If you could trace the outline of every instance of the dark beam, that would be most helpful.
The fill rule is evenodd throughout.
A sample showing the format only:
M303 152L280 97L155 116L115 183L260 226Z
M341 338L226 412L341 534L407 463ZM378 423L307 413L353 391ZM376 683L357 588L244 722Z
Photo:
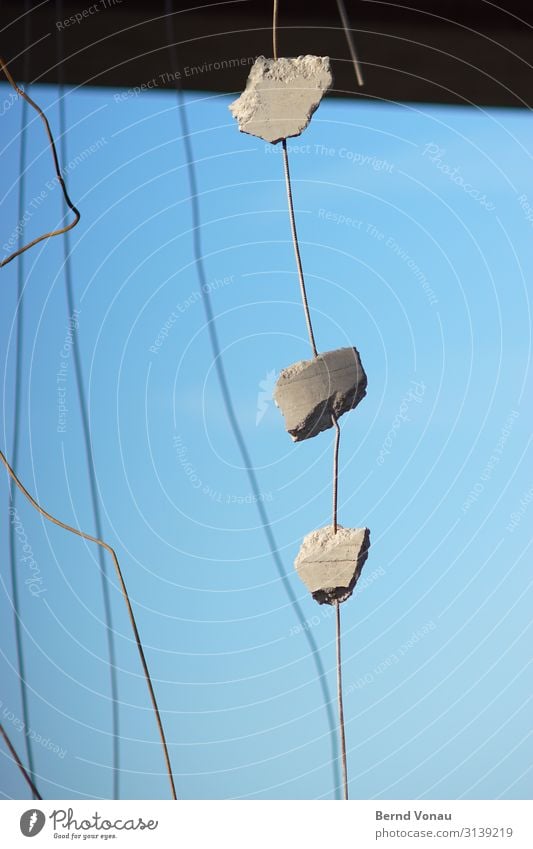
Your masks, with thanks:
M384 100L531 107L533 103L533 3L514 0L507 1L505 10L483 0L438 3L421 0L409 6L372 0L346 0L365 77L365 89L358 90L334 0L313 9L309 0L280 0L279 47L281 55L318 54L331 56L335 78L335 94ZM172 86L171 65L166 48L164 3L133 0L64 0L60 20L53 0L35 6L30 13L25 35L24 3L10 0L1 4L2 50L16 78L24 81L25 36L33 46L29 51L29 81L57 82L57 35L62 32L64 55L63 72L66 83L79 85L166 88ZM178 66L184 88L230 92L243 90L249 64L257 54L271 55L271 0L241 0L213 5L191 1L192 10L176 0L174 22Z

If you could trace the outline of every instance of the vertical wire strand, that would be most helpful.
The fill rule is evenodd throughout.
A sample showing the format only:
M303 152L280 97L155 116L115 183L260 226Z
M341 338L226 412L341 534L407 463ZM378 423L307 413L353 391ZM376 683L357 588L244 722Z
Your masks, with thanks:
M339 719L339 730L341 746L341 752L343 783L343 792L344 800L348 800L348 785L347 762L343 701L342 678L341 643L341 629L340 604L337 600L335 604L336 612L336 655L337 677L337 692Z
M278 58L277 47L277 38L278 16L278 0L273 0L273 20L272 27L273 49L273 57L275 60Z
M336 607L336 632L337 654L337 683L342 760L344 795L344 799L348 801L348 788L347 765L344 719L342 685L341 641L340 606L337 600ZM337 0L337 5L353 64L357 82L360 87L364 85L363 75L344 2L344 0ZM336 418L333 414L332 418L336 431L334 452L333 491L333 521L334 533L337 533L338 468L338 460L340 437L340 428Z
M354 40L344 2L344 0L337 0L337 5L351 57L356 77L357 82L360 87L364 85L364 81L361 68L356 49Z
M120 740L119 707L115 641L107 565L103 549L99 546L98 553L109 665L109 678L111 698L112 746L112 786L114 799L120 799ZM99 499L83 373L77 331L72 333L72 349L78 401L83 437L94 525L97 538L103 538L103 527ZM60 151L63 163L67 163L66 120L64 95L63 66L64 57L62 32L58 31L57 38L58 54ZM70 319L74 315L75 305L71 260L70 233L64 233L64 274L67 309ZM63 0L56 0L57 20L63 20ZM64 200L63 208L66 215L67 206Z
M295 219L292 191L289 162L286 139L282 139L283 160L290 224L299 280L301 296L310 343L314 357L318 356L314 333L310 314L303 270Z
M0 722L0 734L3 738L8 749L21 773L28 785L32 793L33 798L42 801L42 797L39 792L30 774L26 769L2 724Z
M293 200L289 161L286 139L282 139L282 145L283 161L290 225L299 281L301 296L311 349L314 357L318 356L315 338L310 313L303 270L296 225ZM278 0L273 0L273 13L272 36L273 56L276 61L277 59Z
M287 146L286 139L282 139L282 144L285 180L287 193L288 207L292 238L298 273L302 301L310 342L314 357L318 356L309 308L295 219ZM337 697L339 717L339 730L343 783L343 794L344 800L348 800L347 762L342 688L341 635L340 606L338 600L335 605L336 609L336 660L337 682ZM332 412L331 420L335 430L333 457L333 499L332 522L334 534L337 534L338 524L337 518L338 510L338 465L340 442L340 428L336 416ZM277 28L278 0L274 0L273 23L273 30L272 34L274 58L277 58ZM359 64L355 58L356 70Z
M291 232L300 288L301 296L310 344L314 358L318 356L316 342L310 313L296 225L289 161L286 139L282 139L282 146L284 170L288 207ZM334 442L333 461L333 501L332 520L333 532L337 534L338 494L338 463L340 440L340 428L333 412L331 416L332 423L336 431ZM277 32L278 0L274 0L273 23L273 48L274 58L277 58Z
M0 460L5 467L11 479L37 512L53 524L83 539L94 543L103 548L111 555L122 594L126 605L128 616L134 636L157 725L164 756L170 787L173 800L177 799L174 781L166 738L150 674L132 606L118 558L113 548L106 542L69 525L56 518L46 511L26 489L5 457L4 453L0 449Z
M338 525L338 471L339 459L340 437L340 427L336 416L332 413L332 422L336 432L334 441L333 462L333 513L333 529L335 535L337 533Z
M299 279L301 296L311 349L314 357L318 357L318 353L311 319L307 295L296 226L292 191L287 147L285 138L282 143L285 179L287 194L290 225ZM340 440L340 429L336 416L332 412L331 417L332 423L336 430L334 442L333 465L333 501L332 522L334 533L337 534L338 492L338 463Z
M200 286L200 290L216 372L226 414L248 477L269 551L286 594L299 621L305 621L305 616L284 567L268 514L260 495L260 489L247 446L240 428L233 404L224 367L203 259L203 249L201 237L201 219L194 157L180 77L174 48L173 13L173 0L165 0L165 16L168 50L175 83L187 168L191 201L193 244L193 253ZM331 760L334 780L337 781L338 746L335 719L325 668L321 658L315 636L306 628L304 634L311 653L324 703L331 746Z
M32 742L29 733L30 727L28 691L26 677L25 653L23 639L16 551L16 542L13 515L9 523L8 539L10 571L10 577L12 589L16 653L21 701L22 717L24 723L26 756L31 780L34 775L34 762ZM22 375L24 332L24 289L25 285L23 257L21 255L17 270L17 300L15 358L13 430L12 455L18 464L20 442L20 431L22 396ZM24 219L26 154L27 144L27 103L23 98L21 106L21 117L18 196L18 222ZM16 512L17 488L10 482L9 493L12 509ZM28 0L26 0L25 7L26 12L24 38L26 46L29 42L29 25ZM27 81L29 78L29 54L26 50L24 58L24 74ZM22 245L23 233L19 232L18 242Z

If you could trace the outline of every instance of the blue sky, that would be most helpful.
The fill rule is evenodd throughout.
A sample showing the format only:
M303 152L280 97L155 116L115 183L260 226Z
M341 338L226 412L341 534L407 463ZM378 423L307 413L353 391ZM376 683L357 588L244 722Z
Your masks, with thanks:
M531 793L530 643L531 360L529 283L533 269L531 122L527 112L335 100L324 101L306 132L289 143L299 235L318 348L356 345L368 376L368 397L342 420L339 522L371 529L372 546L359 589L342 608L346 724L352 798L529 798ZM194 260L185 155L175 95L156 91L138 95L88 89L67 94L67 186L83 217L70 239L79 335L105 538L118 552L135 608L169 739L179 796L186 798L333 798L338 777L324 692L335 710L334 619L308 596L292 567L304 534L330 522L332 432L293 446L267 390L283 366L310 356L288 223L280 149L238 132L227 108L230 97L198 93L185 97L199 186L204 260L226 376L287 582L280 579L221 396ZM108 797L111 792L111 718L100 578L95 548L43 522L19 498L17 511L43 578L39 597L27 591L24 561L19 563L31 724L38 785L46 798ZM69 330L61 238L56 238L25 254L25 320L19 474L50 512L91 533L94 529L71 356L66 355L66 427L58 433L57 376ZM157 734L122 600L110 571L119 673L122 772L121 794L131 798L167 798L168 790ZM41 125L30 124L25 208L32 211L24 231L29 239L61 221L61 203ZM23 752L8 569L8 485L2 477L2 720ZM1 326L3 448L12 446L16 262L3 268ZM2 246L18 225L17 188L21 108L16 102L2 115ZM18 772L1 755L0 789L6 797L27 796ZM31 88L58 134L58 92L51 86ZM320 686L308 636L315 639L326 675Z

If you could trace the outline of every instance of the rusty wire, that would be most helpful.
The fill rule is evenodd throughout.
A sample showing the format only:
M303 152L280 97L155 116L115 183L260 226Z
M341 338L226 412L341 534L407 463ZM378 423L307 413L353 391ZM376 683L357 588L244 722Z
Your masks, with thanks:
M8 749L21 773L22 774L30 789L34 798L42 801L42 797L39 792L29 773L24 766L16 750L2 724L0 722L0 733L4 740Z
M129 619L134 635L158 729L170 785L172 798L177 799L174 781L166 739L158 706L135 617L118 558L113 548L106 542L71 526L54 517L42 508L21 482L5 457L4 453L0 449L0 459L12 480L33 507L46 519L55 525L88 541L93 542L107 551L112 558L123 597L126 604Z
M76 226L80 219L80 213L70 200L61 172L55 144L48 120L42 110L35 101L19 87L13 78L3 58L0 55L0 67L10 84L17 94L21 97L37 112L44 125L52 153L57 179L61 187L65 201L70 210L74 213L74 220L69 224L64 227L46 233L34 239L22 247L13 252L0 262L0 268L4 266L23 253L42 241L55 236L64 234Z

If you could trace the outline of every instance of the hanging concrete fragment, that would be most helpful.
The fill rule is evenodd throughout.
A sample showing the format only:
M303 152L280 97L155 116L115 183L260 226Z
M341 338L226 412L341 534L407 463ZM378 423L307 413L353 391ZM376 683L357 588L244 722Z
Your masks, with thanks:
M262 56L257 58L250 72L245 90L237 100L230 104L229 109L238 122L240 131L256 136L274 144L286 138L299 135L308 125L323 96L333 83L328 57L307 55L293 58L268 59Z
M274 400L284 416L286 429L295 442L309 438L332 426L332 412L338 418L344 413L355 408L366 394L367 380L358 352L355 348L344 348L320 354L314 359L297 362L282 371L276 385L274 392Z
M311 532L304 539L295 562L295 567L300 578L319 604L333 604L344 601L351 596L367 557L370 544L370 533L368 528L349 529L338 526L335 534L332 525Z

